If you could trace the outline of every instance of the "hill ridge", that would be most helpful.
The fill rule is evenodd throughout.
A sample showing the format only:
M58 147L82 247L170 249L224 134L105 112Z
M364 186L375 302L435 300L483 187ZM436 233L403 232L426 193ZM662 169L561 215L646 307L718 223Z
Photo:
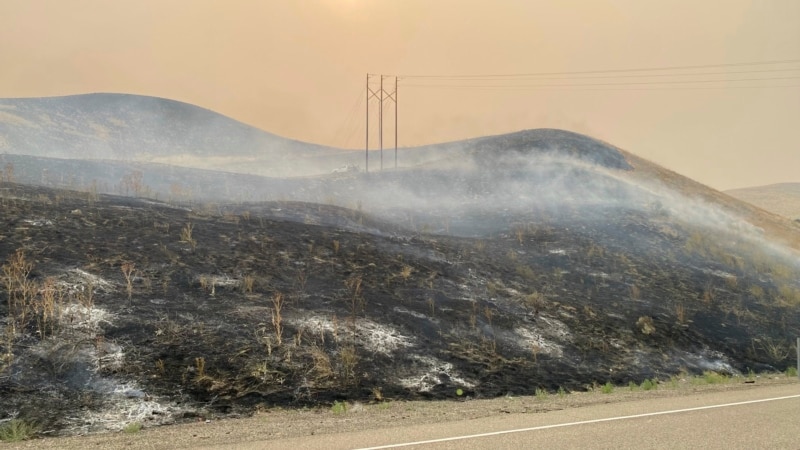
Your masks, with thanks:
M230 156L293 151L298 153L317 152L325 147L278 136L203 107L180 101L159 97L119 93L93 93L53 97L17 98L0 99L0 134L3 138L0 150L10 153L56 157L127 160L147 160L152 157L178 156L182 154L207 156L212 152Z

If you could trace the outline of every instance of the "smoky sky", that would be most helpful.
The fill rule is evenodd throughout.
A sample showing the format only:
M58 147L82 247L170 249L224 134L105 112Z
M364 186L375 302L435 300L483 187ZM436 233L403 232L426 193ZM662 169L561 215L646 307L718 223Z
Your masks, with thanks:
M0 97L50 96L94 92L121 92L165 97L196 104L283 136L335 147L360 148L364 145L363 109L355 108L364 90L365 74L504 74L719 64L800 58L800 3L794 0L757 1L735 0L644 2L633 0L564 1L376 0L233 1L187 0L154 1L54 0L7 0L0 4L0 49L5 65L0 74ZM791 86L750 88L603 90L599 89L477 90L404 87L401 78L399 97L399 145L411 146L542 127L555 127L592 135L720 190L799 180L800 154L800 79L754 83Z

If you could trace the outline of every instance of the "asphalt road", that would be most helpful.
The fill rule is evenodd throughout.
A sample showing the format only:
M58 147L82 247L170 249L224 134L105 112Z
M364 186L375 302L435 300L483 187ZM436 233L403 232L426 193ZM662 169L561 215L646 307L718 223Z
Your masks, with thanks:
M278 440L263 440L211 448L262 449L324 449L393 448L462 449L512 449L527 448L572 449L576 448L629 449L667 448L738 449L766 448L775 449L800 449L800 386L794 385L756 387L745 390L704 393L682 397L663 398L596 405L537 414L510 414L474 420L370 430L361 432L333 434Z

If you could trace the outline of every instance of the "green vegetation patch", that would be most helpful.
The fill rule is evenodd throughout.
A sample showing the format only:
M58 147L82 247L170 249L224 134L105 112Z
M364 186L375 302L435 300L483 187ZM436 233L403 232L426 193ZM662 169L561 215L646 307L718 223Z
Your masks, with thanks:
M39 432L38 427L34 423L19 419L13 419L0 424L0 441L5 442L18 442L31 439Z

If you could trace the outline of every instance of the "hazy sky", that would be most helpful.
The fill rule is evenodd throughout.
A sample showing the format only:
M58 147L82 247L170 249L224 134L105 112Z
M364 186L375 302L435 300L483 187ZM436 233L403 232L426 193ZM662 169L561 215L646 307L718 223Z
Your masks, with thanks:
M273 0L0 0L0 97L31 97L96 92L125 92L166 97L200 105L277 134L326 145L364 148L364 86L366 73L412 75L466 75L588 71L705 65L800 59L800 0L557 0ZM705 68L694 72L749 72L738 74L675 76L675 69L660 78L633 78L639 72L619 72L610 78L566 79L560 76L521 82L526 85L585 83L593 86L508 89L509 80L501 79L462 83L470 86L489 84L490 88L452 88L453 80L402 78L399 90L400 145L414 145L543 127L563 128L595 136L718 189L800 180L800 62L794 64ZM676 84L680 80L714 80L736 77L755 81ZM385 146L394 141L391 127L387 125ZM415 87L422 82L446 86Z

